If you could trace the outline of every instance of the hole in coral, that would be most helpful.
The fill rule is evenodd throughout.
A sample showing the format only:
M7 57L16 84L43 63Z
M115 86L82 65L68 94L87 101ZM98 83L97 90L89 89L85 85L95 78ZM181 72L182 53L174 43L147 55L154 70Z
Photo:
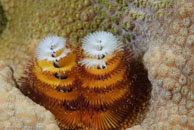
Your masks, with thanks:
M1 35L7 26L8 20L8 18L5 11L4 10L2 5L0 1L0 35Z

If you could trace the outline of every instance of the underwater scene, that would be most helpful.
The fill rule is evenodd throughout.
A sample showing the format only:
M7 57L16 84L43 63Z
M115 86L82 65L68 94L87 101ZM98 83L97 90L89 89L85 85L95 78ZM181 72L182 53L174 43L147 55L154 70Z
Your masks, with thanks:
M194 130L194 0L0 0L0 130Z

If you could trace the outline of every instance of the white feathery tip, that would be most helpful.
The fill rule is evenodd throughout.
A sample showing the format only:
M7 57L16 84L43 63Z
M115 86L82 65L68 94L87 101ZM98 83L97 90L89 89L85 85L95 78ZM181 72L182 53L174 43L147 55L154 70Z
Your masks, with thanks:
M109 32L99 31L90 34L86 36L82 39L82 45L83 53L89 56L97 58L95 59L89 58L85 58L78 62L83 66L84 65L86 66L84 67L91 68L98 67L102 69L108 67L103 59L104 57L108 57L115 54L113 53L116 52L121 51L123 50L123 46L121 42L119 42L117 38L111 33Z
M109 32L100 31L89 34L82 39L82 48L84 51L84 53L90 56L100 57L108 55L112 55L115 51L119 51L123 50L123 46L113 34Z
M80 63L82 67L84 65L88 68L92 68L93 69L99 67L100 69L105 68L106 68L107 65L106 64L103 60L94 59L86 58L84 59L80 61L79 60L79 65Z
M37 48L35 52L36 56L37 59L40 60L54 61L58 61L60 59L64 57L70 52L71 52L71 50L66 48L66 39L62 38L64 37L54 36L49 36L40 41L40 43ZM62 49L63 49L65 50L61 53L62 54L56 57L56 52Z

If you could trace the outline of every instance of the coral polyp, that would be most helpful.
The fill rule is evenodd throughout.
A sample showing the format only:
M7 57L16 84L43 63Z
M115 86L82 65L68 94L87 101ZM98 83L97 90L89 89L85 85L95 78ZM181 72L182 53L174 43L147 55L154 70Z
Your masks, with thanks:
M145 110L145 106L149 97L142 97L143 93L149 94L150 88L150 84L146 77L146 71L137 67L142 65L134 60L131 51L127 50L124 44L119 41L116 36L108 32L99 31L88 35L83 38L82 43L76 50L71 48L71 45L68 39L56 36L47 37L40 41L40 43L35 51L35 55L26 72L27 77L22 78L22 91L36 102L44 106L52 112L56 117L58 123L62 130L76 129L101 130L115 130L127 128L139 121L142 118L138 115Z

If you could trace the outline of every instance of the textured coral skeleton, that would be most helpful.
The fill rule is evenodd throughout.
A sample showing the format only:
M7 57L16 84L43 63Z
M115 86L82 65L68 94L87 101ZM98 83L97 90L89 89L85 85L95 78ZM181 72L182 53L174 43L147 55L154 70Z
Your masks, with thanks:
M47 110L43 107L37 104L36 104L30 99L22 94L19 89L16 88L16 85L13 78L13 73L10 67L5 63L1 61L0 66L0 83L1 81L0 90L0 105L1 103L0 110L0 128L1 130L10 129L16 130L21 129L19 130L30 129L38 129L55 130L59 130L59 127L58 127L54 116Z
M40 0L23 0L19 1L11 0L1 0L2 5L9 20L7 27L1 35L0 44L0 51L4 53L0 53L0 59L9 61L9 63L15 65L15 76L19 77L23 67L30 55L29 51L32 44L37 42L39 39L49 35L69 36L73 43L80 43L76 42L85 35L96 30L101 30L109 31L120 36L121 40L131 47L139 55L144 54L144 50L149 49L144 58L146 68L148 69L150 79L152 83L153 87L152 97L150 103L150 110L141 126L142 128L149 129L187 129L193 129L193 83L193 74L192 67L186 64L187 62L192 61L193 51L193 34L194 30L193 19L193 10L194 2L191 0L74 0L65 3L63 0ZM176 66L176 64L170 64L161 60L157 63L158 57L165 58L168 62L168 59L173 57L178 58L177 62L182 68ZM187 81L184 85L176 86L171 84L179 84L179 77L182 82L185 78ZM158 72L161 72L161 80L155 79L158 77ZM170 84L160 84L165 76L165 82ZM170 75L166 77L165 72L167 76L171 70L172 74L172 78ZM175 78L173 76L180 72L180 75ZM160 69L153 64L161 65ZM169 121L168 124L165 117L168 117ZM160 49L164 45L166 49ZM186 47L186 43L191 45ZM169 111L175 107L174 111ZM185 114L181 112L182 110L186 112ZM187 95L183 95L186 91ZM177 99L177 103L173 101ZM188 73L190 71L189 75L184 73ZM177 89L176 92L172 90ZM183 66L181 64L185 62ZM156 77L153 76L154 73Z
M156 128L165 129L169 129L176 130L174 129L183 130L190 130L194 129L194 65L194 27L194 22L193 18L194 12L194 2L189 0L185 1L176 1L175 6L173 11L169 13L170 19L167 17L162 20L161 24L157 28L164 30L158 32L159 37L155 37L151 42L152 45L145 55L144 58L145 65L148 70L150 80L153 86L151 103L150 110L151 114L147 116L142 125L147 129L158 129ZM157 119L153 120L156 115ZM156 30L155 26L153 29ZM155 33L154 31L151 33Z

